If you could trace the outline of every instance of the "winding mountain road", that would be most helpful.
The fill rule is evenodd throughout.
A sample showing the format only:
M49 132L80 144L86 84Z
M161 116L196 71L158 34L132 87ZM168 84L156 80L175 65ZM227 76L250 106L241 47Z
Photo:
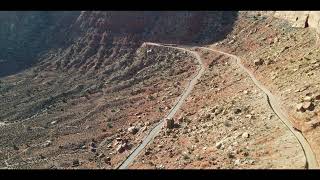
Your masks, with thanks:
M194 55L199 63L200 66L197 72L188 85L184 90L184 91L179 97L175 103L175 104L171 109L167 115L153 128L143 140L141 144L131 152L131 153L124 162L122 162L118 168L119 169L127 169L127 168L134 160L139 154L154 138L161 130L161 129L164 125L165 121L165 119L169 118L173 118L176 112L178 111L185 100L191 92L198 79L200 78L204 71L204 66L199 55L196 53L192 51L182 48L169 46L153 43L145 43L146 45L150 45L157 46L173 48L186 52L188 52Z
M149 45L173 48L188 52L194 55L198 61L200 65L200 67L196 75L191 80L181 96L177 100L174 107L170 110L168 114L152 129L142 142L137 148L133 150L126 160L121 163L118 169L126 169L134 160L139 154L154 138L161 130L164 124L166 118L172 118L175 114L180 108L186 98L191 92L198 79L200 78L204 71L204 66L199 55L195 52L182 47L202 48L216 53L222 54L235 59L237 64L244 72L248 74L256 86L264 92L267 98L269 104L271 108L274 112L295 137L300 144L303 150L306 159L306 163L305 168L310 169L318 169L318 164L315 155L310 146L308 142L300 131L295 130L286 113L281 109L280 105L280 101L264 86L255 78L254 74L241 63L241 59L235 55L205 47L187 46L175 47L175 45L163 45L155 43L144 43Z
M294 129L294 127L290 121L287 113L282 110L280 106L280 102L276 96L275 96L264 86L255 78L254 74L241 63L241 59L235 55L205 47L199 47L197 48L202 48L208 50L228 56L236 60L237 65L245 72L249 75L254 84L265 93L267 97L268 103L273 111L292 133L300 144L304 152L306 159L306 166L304 166L308 169L314 169L318 168L318 164L315 155L310 146L308 142L302 134L302 133Z

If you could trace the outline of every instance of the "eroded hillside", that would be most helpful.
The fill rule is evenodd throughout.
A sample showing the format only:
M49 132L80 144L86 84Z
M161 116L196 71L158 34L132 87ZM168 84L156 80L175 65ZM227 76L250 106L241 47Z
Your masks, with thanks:
M136 148L164 121L165 125L138 154L127 168L149 168L153 169L198 168L218 169L249 168L308 168L308 160L301 143L274 110L268 97L239 65L235 58L222 52L226 52L239 57L246 68L281 101L281 109L286 112L296 131L301 131L314 152L319 158L319 92L317 91L319 84L317 69L319 65L318 38L314 24L316 16L309 15L308 26L300 25L306 22L305 16L312 13L298 14L297 27L291 20L296 14L288 12L290 16L276 12L204 12L154 12L148 11L108 12L1 12L0 34L2 51L0 55L0 168L116 168L135 152ZM165 119L179 103L182 103L172 119ZM190 85L202 67L203 72L191 90ZM190 92L184 101L179 101L185 94L189 87Z
M230 30L237 15L235 12L84 12L78 13L40 12L29 13L17 12L3 13L8 16L2 16L7 22L0 25L6 29L2 34L10 34L11 38L5 39L0 45L12 47L17 53L13 57L6 51L2 55L13 69L5 73L13 75L1 77L0 91L1 95L1 118L1 167L6 168L115 168L139 142L150 129L157 122L169 111L176 99L182 92L191 76L195 73L197 65L193 56L186 52L167 48L153 47L143 43L149 41L158 41L170 43L212 42L222 38ZM28 59L22 60L15 56L25 56L24 52L32 49L37 49ZM26 41L33 45L27 46L20 54L19 47ZM35 40L33 29L41 30L41 35ZM16 60L26 64L18 73L18 65ZM55 26L48 26L56 18L60 19ZM71 32L62 34L58 32ZM30 37L33 41L26 39ZM59 27L60 23L64 28Z

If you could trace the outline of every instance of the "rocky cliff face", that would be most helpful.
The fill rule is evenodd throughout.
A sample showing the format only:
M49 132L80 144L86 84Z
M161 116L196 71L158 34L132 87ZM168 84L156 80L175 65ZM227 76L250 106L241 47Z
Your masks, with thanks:
M51 59L47 65L55 62L58 68L62 67L68 69L74 67L78 68L86 66L83 70L87 70L87 66L98 68L111 58L122 55L125 50L129 53L129 49L132 49L131 53L140 46L142 42L147 41L178 43L208 43L221 39L230 31L237 16L237 12L138 12L113 12L111 11L107 12L1 12L0 37L0 46L3 50L0 55L1 70L0 76L11 74L23 69L38 61ZM38 55L47 53L50 49L52 51L48 54L40 57Z
M75 33L71 27L76 18L81 12L4 12L4 11L0 13L0 50L1 48L0 57L0 76L7 75L21 70L29 66L37 61L39 54L43 53L52 48L62 48L70 44L73 36L72 33Z
M161 119L170 110L178 96L180 96L190 79L195 74L197 67L194 57L188 53L176 49L151 46L143 43L150 41L154 42L191 44L192 43L209 43L223 38L230 31L237 16L237 12L64 12L13 12L7 13L3 12L0 23L1 33L0 47L8 49L0 52L1 59L6 59L6 71L1 71L4 66L0 65L0 72L4 72L0 78L0 152L0 167L31 168L55 167L66 168L77 166L84 168L115 168L128 154L130 149L137 145L151 127ZM133 126L139 129L137 134L128 133L127 129ZM22 155L17 149L25 151ZM125 151L120 150L124 144ZM21 159L29 159L25 162ZM10 153L10 157L5 156Z
M81 70L86 73L91 72L98 73L99 68L109 71L111 66L124 67L132 62L132 55L142 43L148 41L170 43L202 43L215 41L224 37L226 32L230 30L236 17L236 12L81 12L74 25L85 34L69 47L60 53L56 53L54 57L49 60L45 66L51 65L55 68L61 68L67 70ZM120 57L125 57L124 62L119 65Z
M293 27L308 27L315 28L318 33L320 33L320 11L278 11L274 13L274 15L275 17L287 20L292 23Z

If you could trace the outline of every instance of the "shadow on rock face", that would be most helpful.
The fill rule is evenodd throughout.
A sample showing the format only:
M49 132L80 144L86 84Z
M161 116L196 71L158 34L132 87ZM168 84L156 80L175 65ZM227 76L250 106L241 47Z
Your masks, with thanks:
M83 49L87 47L91 50L82 58L87 59L91 56L95 56L101 46L105 46L104 49L110 49L117 44L123 47L129 46L135 43L135 48L139 47L142 42L171 43L185 45L205 45L212 44L225 38L227 34L231 32L238 15L237 11L194 11L190 12L184 11L122 11L116 12L112 11L102 12L41 12L0 12L0 77L17 73L35 65L35 63L43 61L40 55L44 55L51 50L55 50L53 54L67 54L66 49L72 45L76 44ZM49 61L55 61L56 59L49 58ZM57 53L58 48L62 51Z
M170 16L165 18L160 18L155 22L154 28L148 38L149 40L154 42L179 44L190 45L195 45L199 46L212 44L218 41L222 40L231 32L236 21L238 17L238 11L196 11L194 12L162 12L161 15L163 17ZM163 22L166 18L168 21ZM158 30L160 29L165 29L162 31Z
M0 14L0 50L1 48L0 57L0 77L1 77L17 73L35 64L39 60L39 55L44 53L53 48L63 48L69 45L73 36L72 35L72 30L71 25L76 19L79 16L80 12L73 11L67 12L59 11L61 12L47 11L9 11L11 12L2 11Z

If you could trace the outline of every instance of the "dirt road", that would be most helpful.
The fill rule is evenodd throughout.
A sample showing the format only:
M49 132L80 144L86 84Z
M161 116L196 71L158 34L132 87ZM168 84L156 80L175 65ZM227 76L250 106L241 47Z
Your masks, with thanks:
M165 119L174 117L175 113L178 111L185 100L191 92L198 79L200 78L204 71L204 66L199 55L196 53L192 51L182 48L163 45L158 44L154 43L146 43L144 44L150 45L157 46L174 48L179 50L193 54L196 58L199 64L199 68L198 71L189 83L182 94L179 97L175 103L175 104L171 109L167 115L155 126L143 140L141 144L135 149L134 149L128 157L123 163L118 166L118 169L126 169L134 160L139 154L154 138L161 130L165 122Z
M236 60L237 65L250 76L251 79L257 87L263 91L266 95L270 106L274 112L279 118L287 127L290 130L302 147L302 150L303 148L306 159L306 168L309 169L314 169L318 168L318 164L315 155L310 146L308 142L302 134L302 133L294 129L293 126L288 117L288 114L282 110L280 106L280 102L276 96L275 96L264 86L256 79L252 72L243 65L240 58L232 54L226 53L221 51L208 48L204 47L197 47L205 49L228 56Z
M249 75L254 84L265 93L267 97L268 103L273 111L292 133L300 144L304 152L306 159L306 169L314 169L318 168L318 164L315 155L312 150L308 142L302 134L298 131L293 128L293 126L289 120L288 115L281 109L279 101L277 97L273 95L270 91L257 80L251 71L244 66L241 62L241 59L235 55L205 47L196 47L192 46L194 48L200 48L208 50L217 53L223 54L232 58L236 60L237 65L245 72ZM163 45L155 43L147 43L145 44L157 46L169 47L177 49L191 53L195 56L198 61L200 65L200 68L198 72L189 83L183 93L178 99L175 104L175 105L165 117L156 125L154 129L152 129L139 146L135 149L133 151L129 156L118 168L121 169L126 169L134 160L139 154L153 139L161 130L164 124L164 119L168 118L172 118L175 114L180 108L187 96L189 95L197 81L200 78L204 71L204 66L199 55L196 53L187 49L170 45ZM185 47L191 47L191 46L182 46Z

